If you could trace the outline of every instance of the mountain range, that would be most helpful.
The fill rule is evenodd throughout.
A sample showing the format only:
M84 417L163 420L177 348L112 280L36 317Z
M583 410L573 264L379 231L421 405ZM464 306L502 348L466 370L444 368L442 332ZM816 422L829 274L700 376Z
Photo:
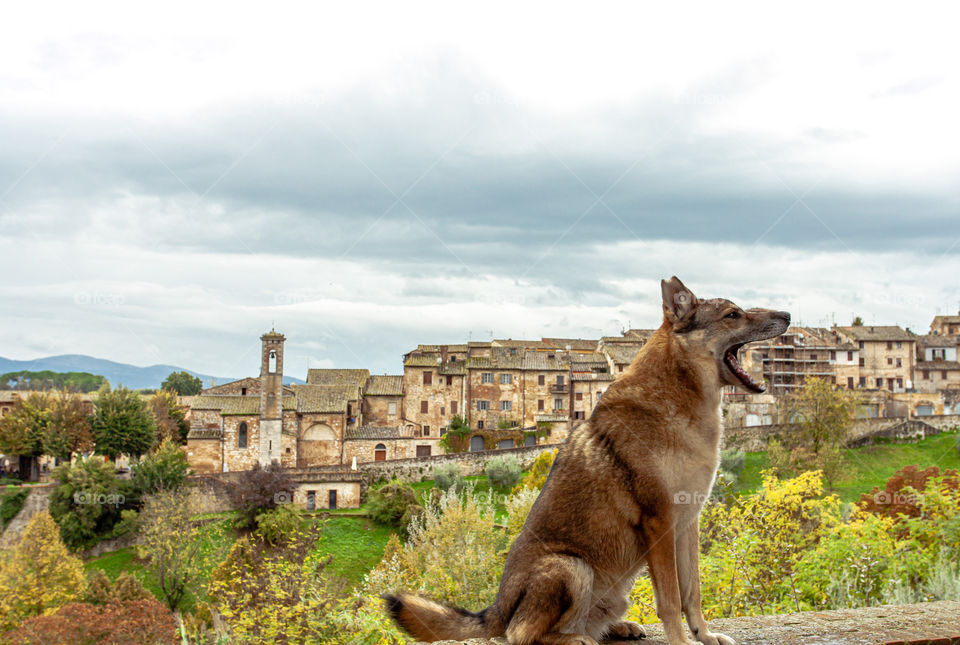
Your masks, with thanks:
M241 377L224 377L208 375L185 368L169 365L154 365L142 367L84 355L68 354L25 360L16 360L0 357L0 374L25 370L36 371L50 370L56 372L85 372L106 377L112 386L123 385L131 389L158 388L171 372L186 371L202 380L204 387L229 382ZM292 377L284 376L284 383L303 383L303 380Z

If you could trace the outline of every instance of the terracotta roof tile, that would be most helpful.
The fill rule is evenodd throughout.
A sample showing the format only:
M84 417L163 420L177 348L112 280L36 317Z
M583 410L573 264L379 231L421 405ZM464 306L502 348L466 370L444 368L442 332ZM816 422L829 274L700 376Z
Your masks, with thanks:
M367 381L364 390L364 395L375 396L399 396L403 394L403 375L371 375Z
M398 427L368 426L362 426L354 428L348 428L345 432L345 440L381 440L396 439L400 438L400 431Z
M309 369L307 377L307 383L311 385L336 386L342 386L349 385L358 387L364 384L370 376L369 370L365 369Z

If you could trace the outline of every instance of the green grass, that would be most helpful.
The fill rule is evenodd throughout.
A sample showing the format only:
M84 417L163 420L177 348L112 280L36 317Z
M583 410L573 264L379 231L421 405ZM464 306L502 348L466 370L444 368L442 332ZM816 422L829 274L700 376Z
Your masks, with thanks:
M946 432L914 443L890 444L878 444L846 450L840 479L834 483L833 491L844 501L851 502L859 500L861 493L869 493L874 486L882 487L897 470L909 465L917 465L922 469L934 465L943 470L949 468L960 469L960 458L956 452L957 432ZM761 486L761 470L770 467L766 452L754 452L746 454L746 464L735 490L739 493L753 492Z
M331 516L327 521L317 547L318 551L333 558L327 569L328 572L347 581L351 587L356 586L367 572L379 563L383 556L384 549L391 534L396 532L391 528L378 525L367 519L335 516Z

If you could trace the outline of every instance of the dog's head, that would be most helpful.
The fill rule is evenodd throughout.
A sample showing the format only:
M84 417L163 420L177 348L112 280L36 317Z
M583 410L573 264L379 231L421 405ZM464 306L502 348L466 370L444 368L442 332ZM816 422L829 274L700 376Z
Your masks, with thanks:
M788 312L759 309L744 310L729 300L721 299L699 300L676 276L661 282L665 321L681 344L696 355L705 358L710 357L716 365L721 383L743 388L751 392L758 393L765 391L765 386L754 381L738 363L737 352L748 342L772 338L782 334L788 327L791 318Z

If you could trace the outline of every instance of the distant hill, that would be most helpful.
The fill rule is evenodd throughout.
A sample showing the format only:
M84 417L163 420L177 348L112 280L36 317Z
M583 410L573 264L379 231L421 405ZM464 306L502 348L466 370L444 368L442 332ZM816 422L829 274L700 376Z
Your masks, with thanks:
M105 376L113 386L122 385L132 389L159 388L164 379L173 371L186 371L201 379L205 387L209 387L212 383L221 384L235 380L242 377L223 377L207 375L185 368L169 365L155 365L143 367L82 355L69 354L26 360L16 360L0 357L0 374L24 370L38 371L47 370L58 372L85 372ZM285 376L284 383L303 383L303 380Z

